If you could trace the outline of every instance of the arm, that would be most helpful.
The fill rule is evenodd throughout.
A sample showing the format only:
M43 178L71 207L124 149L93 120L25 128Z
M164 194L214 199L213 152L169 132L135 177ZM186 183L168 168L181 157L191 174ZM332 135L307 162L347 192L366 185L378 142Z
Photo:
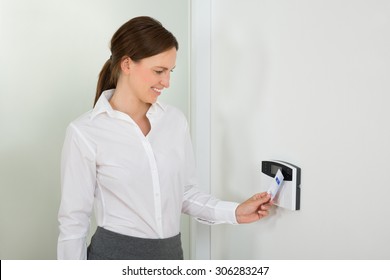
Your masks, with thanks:
M61 169L61 203L58 215L60 233L58 238L57 255L58 259L86 259L86 237L88 233L93 204L96 179L96 170L95 155L94 151L82 135L73 124L68 127L62 152Z
M256 194L244 202L240 204L233 202L221 201L208 194L202 192L195 188L196 180L195 161L194 161L192 145L187 125L184 147L186 156L185 169L187 181L187 185L184 190L184 196L182 212L196 217L197 220L208 224L225 223L235 224L240 223L249 223L254 222L268 215L268 211L272 204L270 197L267 193Z
M234 202L222 201L198 190L194 187L187 187L185 193L185 198L182 212L196 217L198 221L209 224L227 223L234 224L253 223L269 215L269 210L273 203L270 200L270 195L265 192L253 195L252 197L240 204Z
M200 222L208 224L215 224L224 223L237 224L236 214L235 213L239 203L234 202L222 201L216 198L209 194L202 192L195 187L189 186L185 188L183 205L182 212L193 216Z

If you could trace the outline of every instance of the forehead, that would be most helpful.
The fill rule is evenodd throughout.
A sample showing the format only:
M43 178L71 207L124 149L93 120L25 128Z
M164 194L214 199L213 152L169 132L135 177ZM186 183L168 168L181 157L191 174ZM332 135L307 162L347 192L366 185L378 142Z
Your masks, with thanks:
M174 67L176 63L176 58L177 52L175 48L171 49L156 55L142 59L142 60L139 62L145 66L152 67L160 67L167 68L169 69Z

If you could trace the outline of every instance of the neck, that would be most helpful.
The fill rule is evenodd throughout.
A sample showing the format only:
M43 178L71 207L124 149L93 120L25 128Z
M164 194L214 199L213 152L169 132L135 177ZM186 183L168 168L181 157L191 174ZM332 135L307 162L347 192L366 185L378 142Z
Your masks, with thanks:
M117 88L114 93L110 100L110 104L114 110L120 111L129 115L133 120L137 121L146 117L146 114L149 109L151 105L143 102L136 98L132 95L125 91Z

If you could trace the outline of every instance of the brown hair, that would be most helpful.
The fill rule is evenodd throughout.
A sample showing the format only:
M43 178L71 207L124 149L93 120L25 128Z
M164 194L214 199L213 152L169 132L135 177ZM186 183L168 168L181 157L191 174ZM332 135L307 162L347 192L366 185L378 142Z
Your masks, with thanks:
M164 28L160 22L150 17L144 16L140 16L132 19L125 23L116 31L111 40L111 56L104 65L99 75L94 106L104 90L115 88L121 71L120 65L122 58L127 56L136 62L148 57L153 56L168 50L174 47L178 50L178 43L173 34Z

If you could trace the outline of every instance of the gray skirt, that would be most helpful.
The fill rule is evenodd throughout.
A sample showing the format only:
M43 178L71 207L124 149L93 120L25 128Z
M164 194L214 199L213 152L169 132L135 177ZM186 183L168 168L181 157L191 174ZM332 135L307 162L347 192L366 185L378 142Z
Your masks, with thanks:
M101 227L98 227L91 240L91 244L88 248L87 257L88 260L183 260L183 253L180 234L166 239L148 239L124 235L107 230Z

